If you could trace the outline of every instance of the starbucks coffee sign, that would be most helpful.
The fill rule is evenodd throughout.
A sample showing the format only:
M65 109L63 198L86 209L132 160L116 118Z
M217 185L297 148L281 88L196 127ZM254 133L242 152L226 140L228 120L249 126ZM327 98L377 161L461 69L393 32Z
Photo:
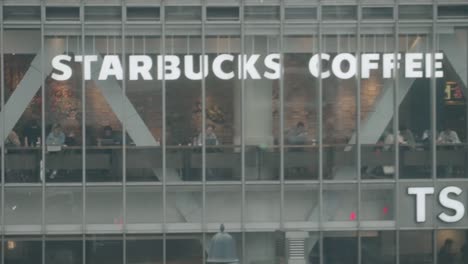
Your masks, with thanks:
M191 80L200 80L211 75L222 80L241 79L261 79L278 80L281 76L281 56L278 52L266 55L255 54L245 55L220 54L214 57L206 55L159 55L155 56L143 55L128 55L128 77L129 81L138 80L177 80L183 76ZM369 78L372 71L382 67L382 78L389 79L394 77L395 68L402 68L401 74L406 78L441 78L445 75L442 70L443 53L406 53L402 54L386 53L363 53L358 58L355 54L347 53L341 53L333 56L327 53L314 54L309 60L308 70L313 77L326 79L332 76L341 79L348 79L358 77L365 79ZM80 55L72 56L64 54L55 56L51 62L54 71L51 77L56 80L61 81L70 79L73 74L73 70L69 63L74 61L83 63L84 79L90 81L92 72L98 71L98 80L106 80L111 77L122 81L124 77L124 64L119 55L106 55L101 58L97 55Z

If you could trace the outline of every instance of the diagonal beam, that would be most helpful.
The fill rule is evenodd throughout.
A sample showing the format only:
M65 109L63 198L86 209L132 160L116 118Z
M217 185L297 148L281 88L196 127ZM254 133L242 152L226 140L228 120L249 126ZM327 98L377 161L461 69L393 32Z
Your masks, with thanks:
M12 130L28 106L35 95L42 85L43 79L41 67L43 57L41 52L38 52L31 63L29 68L4 106L0 116L0 124L3 124L3 128L0 131L0 138L4 141ZM44 73L49 73L53 71L50 62L54 56L64 52L63 46L50 45L46 45L44 60Z

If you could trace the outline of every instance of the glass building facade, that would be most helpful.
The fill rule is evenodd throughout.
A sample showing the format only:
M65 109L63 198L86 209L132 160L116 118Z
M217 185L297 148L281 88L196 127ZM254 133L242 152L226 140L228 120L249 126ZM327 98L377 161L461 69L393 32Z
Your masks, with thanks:
M0 205L1 263L89 263L148 263L199 264L209 262L210 241L222 223L233 239L240 264L435 263L468 263L468 216L463 209L468 202L468 108L468 4L463 0L360 0L80 0L3 0L0 6L0 74L1 198ZM119 61L123 74L102 78L101 66L108 57ZM60 54L74 59L65 63L72 76L60 81L52 76L64 73L51 63ZM146 56L155 64L147 72L132 77L131 70L145 65L131 63L132 56ZM217 76L213 64L220 55L232 55L232 59L220 64ZM94 55L90 68L74 56ZM275 55L270 62L280 67L274 69L266 63L269 54ZM419 196L414 190L427 192Z

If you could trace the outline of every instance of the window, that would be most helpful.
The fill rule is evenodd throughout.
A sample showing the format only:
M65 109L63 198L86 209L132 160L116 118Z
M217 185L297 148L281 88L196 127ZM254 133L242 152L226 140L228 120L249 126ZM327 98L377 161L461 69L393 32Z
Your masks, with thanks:
M39 21L41 18L40 6L5 6L3 10L3 16L5 21L9 21L13 20L20 21L26 20L27 21Z
M207 7L207 20L210 21L235 21L239 20L239 8L237 7Z
M202 16L201 11L201 7L195 6L169 6L165 8L165 12L166 20L171 21L180 21L195 20L200 21Z
M90 21L117 21L121 19L121 8L116 6L115 7L93 6L91 7L85 7L85 20Z
M47 7L46 10L46 20L49 21L79 21L80 17L80 12L79 7Z
M353 20L357 19L357 10L356 6L323 6L322 11L322 16L324 20Z
M293 20L312 19L317 19L317 8L313 7L296 7L292 8L286 8L285 11L285 19L288 20Z
M399 11L399 19L413 20L422 19L432 19L432 6L428 5L408 5L406 6L400 6Z
M258 20L279 20L280 16L280 14L279 7L275 6L246 6L244 12L245 10L245 20L249 21Z
M449 5L445 6L439 6L438 9L438 18L443 19L451 19L468 18L468 5Z
M160 8L158 7L127 7L127 21L155 21L160 20Z
M388 19L393 19L393 8L391 7L363 7L362 12L362 18L365 19L371 20Z

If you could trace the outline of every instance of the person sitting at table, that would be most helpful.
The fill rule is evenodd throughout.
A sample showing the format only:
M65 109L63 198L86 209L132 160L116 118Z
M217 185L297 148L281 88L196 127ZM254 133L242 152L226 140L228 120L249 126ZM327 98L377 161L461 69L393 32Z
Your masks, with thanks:
M444 130L439 133L437 140L437 144L460 144L461 142L458 136L458 134L447 125L444 125ZM439 175L445 177L451 177L453 173L453 169L454 169L452 165L441 166L441 171L444 172ZM441 147L448 150L453 150L454 148L455 147L444 146L446 147Z
M291 128L286 134L286 143L292 145L305 145L307 142L307 138L308 134L302 121L301 121L297 123L295 127Z
M115 145L115 144L120 142L113 130L114 129L110 126L108 125L103 128L103 130L102 137L98 139L98 145L106 146L107 145Z
M447 125L446 125L443 131L440 132L437 139L437 143L442 144L460 144L461 142L458 136L458 134Z
M210 124L208 124L206 129L205 136L205 144L208 145L219 145L219 142L215 133L214 134L215 126ZM203 140L202 139L203 136L202 133L200 133L197 138L197 143L198 145L202 145Z
M23 132L24 136L24 142L25 146L36 146L40 144L41 132L41 127L40 127L38 122L36 119L32 119L25 127Z
M65 138L65 145L70 146L76 146L77 144L77 140L74 132L72 131L68 132Z
M57 123L53 125L51 131L48 135L46 140L46 144L50 146L61 146L65 144L65 135L63 132L60 124Z
M17 147L21 146L21 143L19 138L17 134L14 130L11 130L8 135L5 141L5 146L8 147Z
M407 149L414 149L416 145L416 142L413 134L411 130L404 125L400 126L400 134L402 138L403 142L405 142L406 148Z

